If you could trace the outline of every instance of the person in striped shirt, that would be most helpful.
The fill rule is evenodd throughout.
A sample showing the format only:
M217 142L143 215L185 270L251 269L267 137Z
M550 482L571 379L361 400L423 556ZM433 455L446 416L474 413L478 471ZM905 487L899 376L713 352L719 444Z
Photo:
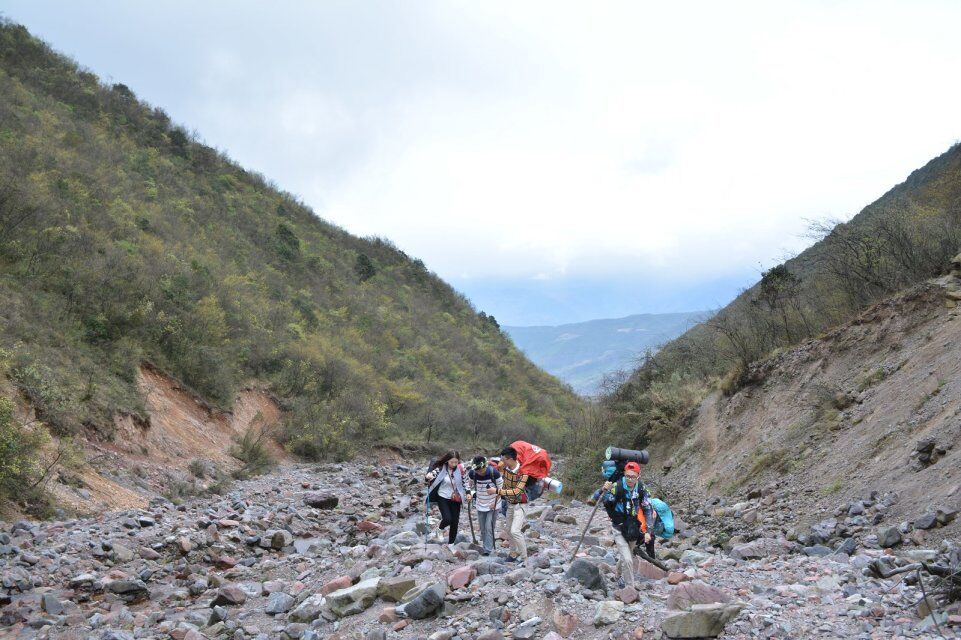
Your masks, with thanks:
M496 518L499 499L497 492L502 486L503 480L499 471L483 456L475 456L471 463L471 468L468 473L468 502L473 501L477 511L479 527L484 550L482 555L490 555L494 549Z

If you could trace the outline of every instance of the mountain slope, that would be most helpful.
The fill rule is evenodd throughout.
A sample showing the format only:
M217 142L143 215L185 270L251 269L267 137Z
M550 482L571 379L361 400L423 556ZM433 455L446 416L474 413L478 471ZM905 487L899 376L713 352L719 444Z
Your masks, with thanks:
M871 304L947 271L951 257L961 248L961 145L955 145L858 213L849 222L815 229L822 238L797 256L764 273L761 280L708 320L695 326L664 347L607 400L615 424L629 429L636 444L644 444L659 427L684 428L701 397L719 381L728 394L751 382L747 372L753 363L851 320Z
M787 510L795 516L796 527L832 516L836 508L875 492L897 492L898 500L890 505L884 520L890 524L917 520L941 508L957 510L961 505L961 450L956 445L961 432L961 313L946 304L948 294L961 298L961 277L946 277L937 283L923 283L872 307L847 324L755 365L749 370L752 383L729 396L715 390L704 399L687 429L661 432L651 443L651 457L659 462L650 472L678 498L707 494L743 496L774 485L784 496L780 502L768 505L770 511ZM936 539L956 535L961 527L956 523L920 534L917 545L932 546Z
M215 407L229 408L240 388L254 382L267 386L285 412L283 440L299 453L311 456L341 455L377 440L495 441L520 434L550 443L566 425L566 414L580 403L572 393L526 360L496 326L422 264L383 240L357 238L319 219L297 199L193 139L161 110L139 102L125 85L103 86L96 77L48 48L17 24L0 24L0 298L0 367L55 431L112 437L116 416L146 416L135 382L143 362L172 375Z
M553 326L503 327L520 349L536 364L570 385L581 395L595 395L600 392L605 377L633 368L646 351L655 349L683 332L706 315L702 312L662 314L638 314L616 319L603 319Z

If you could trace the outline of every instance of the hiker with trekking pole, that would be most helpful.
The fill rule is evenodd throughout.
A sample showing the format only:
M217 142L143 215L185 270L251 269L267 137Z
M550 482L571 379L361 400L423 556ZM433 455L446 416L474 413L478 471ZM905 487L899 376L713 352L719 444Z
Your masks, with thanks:
M608 480L594 495L592 499L603 502L613 528L613 535L619 558L618 569L619 576L618 586L623 588L626 584L635 588L633 556L634 549L642 539L645 545L650 544L653 538L647 527L647 522L652 520L649 497L643 483L639 480L640 466L636 461L626 462L621 478L616 481Z
M428 514L431 502L437 505L441 515L441 520L437 537L437 542L443 542L446 537L448 546L455 544L457 535L460 515L461 504L468 499L464 481L464 470L459 453L452 450L431 464L425 479L428 484L426 503ZM448 529L445 537L444 528Z
M483 548L482 555L489 555L494 551L496 518L499 500L498 491L503 485L503 480L499 471L483 456L477 456L472 460L468 474L468 502L469 516L471 507L476 509Z
M634 570L633 553L663 569L664 565L654 557L654 534L666 539L673 535L673 517L668 506L662 501L657 501L662 508L655 509L645 486L639 478L641 465L648 463L648 452L610 447L605 452L606 460L602 463L601 470L606 482L593 494L594 507L571 557L571 562L575 558L599 506L604 505L612 524L614 538L619 557L619 585L634 584Z

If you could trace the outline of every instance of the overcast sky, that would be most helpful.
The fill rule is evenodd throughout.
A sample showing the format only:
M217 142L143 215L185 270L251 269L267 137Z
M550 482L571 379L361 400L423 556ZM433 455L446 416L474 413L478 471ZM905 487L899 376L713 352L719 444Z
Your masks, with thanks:
M483 309L507 324L553 324L636 313L718 307L788 254L805 246L805 218L847 218L960 138L961 3L955 2L577 2L364 2L187 2L0 0L0 11L111 82L123 82L205 140L304 199L321 216L357 234L385 236L452 283Z

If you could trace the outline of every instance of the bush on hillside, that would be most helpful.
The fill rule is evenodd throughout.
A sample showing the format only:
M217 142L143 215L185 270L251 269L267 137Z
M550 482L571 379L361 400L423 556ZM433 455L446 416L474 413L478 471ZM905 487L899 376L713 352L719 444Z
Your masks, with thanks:
M42 425L22 425L14 415L15 405L10 399L0 397L0 499L20 502L33 491L43 477L44 467L41 461L41 452L50 439Z
M244 463L240 470L234 475L239 478L245 478L264 473L275 465L275 461L268 448L269 442L272 436L272 430L264 425L257 424L255 419L255 424L250 426L244 434L236 439L230 450L231 455Z

